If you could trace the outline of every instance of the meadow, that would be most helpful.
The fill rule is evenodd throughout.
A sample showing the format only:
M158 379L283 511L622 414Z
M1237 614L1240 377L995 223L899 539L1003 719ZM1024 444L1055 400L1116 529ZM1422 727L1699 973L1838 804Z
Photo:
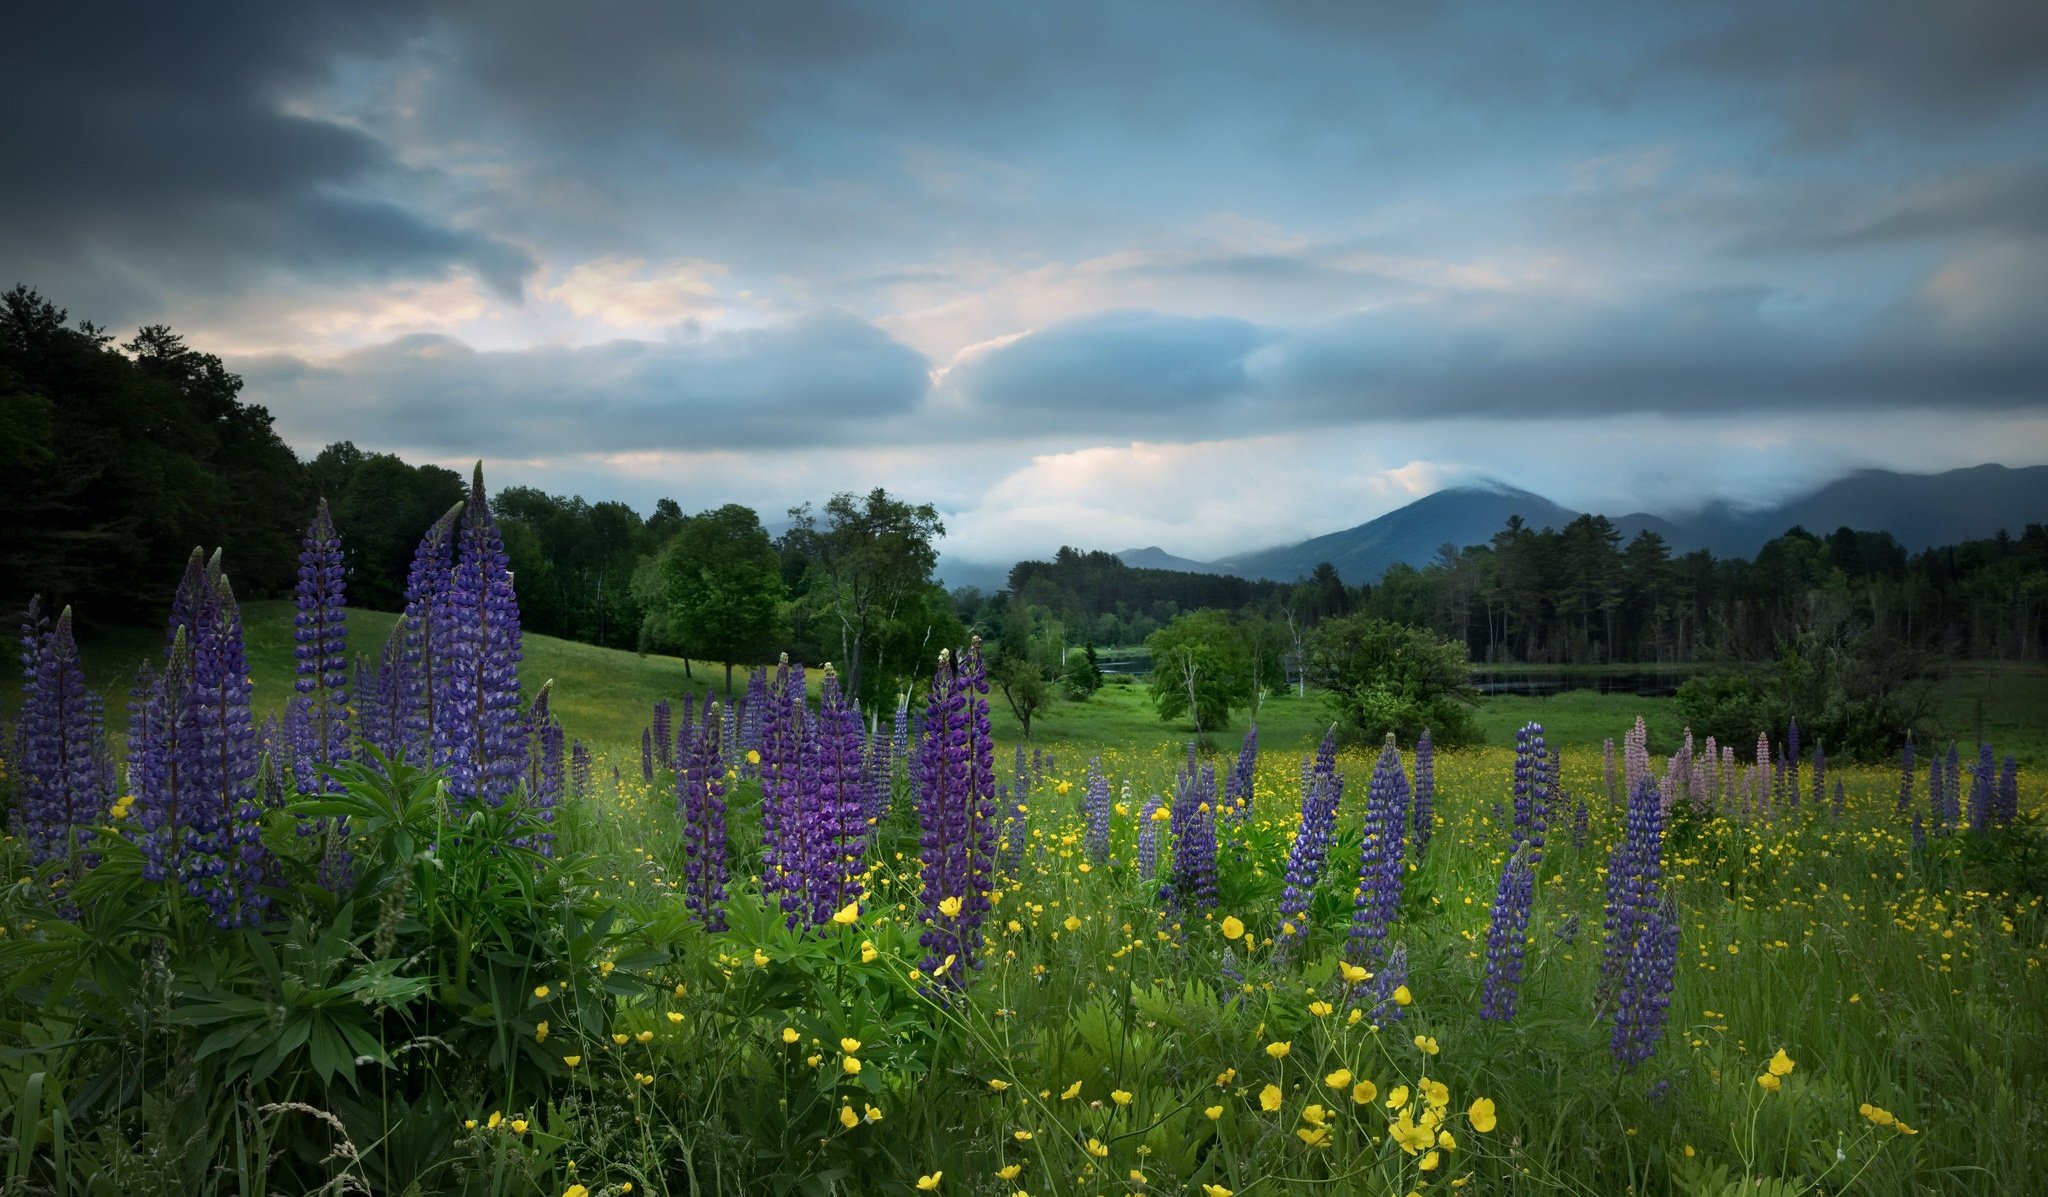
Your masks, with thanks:
M437 774L366 757L322 769L294 756L288 727L264 732L247 787L263 797L239 859L265 858L262 908L225 906L212 874L167 863L133 754L120 796L79 814L55 856L11 835L0 907L0 1050L8 1193L1024 1193L2026 1193L2048 1165L2048 958L2037 671L1991 670L1949 699L1951 717L2004 734L2024 762L2009 818L1962 811L1973 776L1931 802L1923 756L1903 803L1897 766L1711 775L1666 770L1683 740L1658 701L1582 693L1488 705L1487 746L1433 753L1348 744L1311 769L1327 719L1314 696L1268 699L1250 756L1230 728L1194 751L1126 685L1047 712L1028 747L964 665L895 745L887 718L850 756L820 671L779 693L764 673L751 716L691 718L681 663L526 638L519 782L491 803L457 755ZM291 715L298 606L239 608L253 716ZM153 631L117 669L107 637L88 641L95 685L124 688L133 659L165 653ZM394 617L349 611L349 651L376 654ZM1645 756L1611 774L1603 742L1624 743L1636 715L1647 715ZM8 762L18 820L33 756ZM1514 741L1533 714L1556 752Z

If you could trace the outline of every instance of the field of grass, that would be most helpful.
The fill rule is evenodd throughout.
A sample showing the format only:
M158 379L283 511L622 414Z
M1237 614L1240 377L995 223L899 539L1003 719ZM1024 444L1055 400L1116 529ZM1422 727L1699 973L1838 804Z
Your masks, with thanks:
M722 665L693 661L690 676L679 658L623 652L528 634L521 683L530 697L548 679L556 680L555 708L570 736L598 746L636 746L654 701L723 686ZM2048 662L1961 662L1947 666L1936 689L1935 721L1945 735L1969 744L1985 738L2029 767L2048 766ZM1479 706L1477 720L1486 745L1512 745L1515 729L1531 721L1543 722L1553 745L1596 747L1644 716L1654 752L1674 751L1683 730L1672 699L1572 690L1549 696L1494 696ZM1160 721L1143 683L1110 682L1085 703L1055 699L1035 718L1033 740L1041 746L1082 755L1136 744L1181 745L1194 732L1191 723ZM259 718L277 711L292 691L292 605L286 600L247 602L242 610ZM161 662L163 640L153 628L91 628L80 637L88 679L117 717L124 709L136 665ZM1330 715L1317 691L1299 698L1290 689L1265 699L1257 716L1263 747L1297 753L1311 749L1329 724ZM394 614L350 608L350 654L374 658L392 631ZM1019 727L997 691L990 696L996 736L1007 744L1019 737ZM1246 728L1247 714L1236 712L1230 725L1205 737L1211 747L1233 750ZM0 669L0 711L19 708L20 672ZM1629 672L1645 667L1622 665L1579 668L1583 672Z
M1285 1193L2026 1193L2048 1168L2048 848L2035 826L2048 795L2023 772L2019 829L1916 838L1889 768L1842 769L1846 807L1677 812L1664 837L1661 888L1680 929L1669 1021L1648 1064L1624 1070L1609 1057L1613 1003L1602 962L1610 856L1624 823L1602 780L1599 743L1646 715L1659 753L1677 736L1668 701L1581 692L1490 701L1480 712L1488 746L1438 754L1432 841L1411 838L1390 940L1402 964L1368 953L1372 981L1344 980L1374 755L1347 748L1335 838L1291 951L1280 951L1282 891L1300 824L1300 764L1328 721L1315 695L1267 701L1249 817L1217 822L1215 904L1176 904L1161 887L1182 867L1172 826L1142 818L1146 798L1174 791L1190 728L1160 722L1139 686L1108 685L1089 703L1054 703L1033 730L1055 760L1046 776L1017 778L1015 725L992 694L996 774L1026 811L1000 851L982 965L957 996L932 986L915 793L904 771L863 858L863 899L850 924L795 929L761 906L761 785L735 777L726 796L733 867L729 930L706 931L682 901L694 860L672 773L641 781L636 744L654 699L686 690L681 663L528 637L527 688L551 676L568 733L601 746L591 786L557 808L552 864L517 847L516 807L458 826L431 791L363 783L351 881L320 882L319 843L278 818L267 841L301 881L278 891L269 930L213 932L198 905L141 879L131 846L108 839L73 908L52 907L12 842L1 845L0 952L0 1059L0 1130L18 1143L0 1185L32 1193L351 1191L603 1197L634 1193L1276 1194ZM1479 1018L1493 912L1514 818L1512 730L1544 721L1575 799L1553 811L1526 936L1519 1011L1508 1021ZM1960 676L1949 711L2015 741L2041 735L2044 671L1989 667ZM252 674L262 703L290 694L289 606L256 602L247 609ZM154 635L123 632L88 641L88 662L117 694ZM1103 852L1088 849L1088 760L1098 757L1111 800ZM355 649L380 645L391 618L352 612ZM1227 771L1245 727L1216 732L1208 762ZM1390 996L1394 968L1405 968L1407 1005Z

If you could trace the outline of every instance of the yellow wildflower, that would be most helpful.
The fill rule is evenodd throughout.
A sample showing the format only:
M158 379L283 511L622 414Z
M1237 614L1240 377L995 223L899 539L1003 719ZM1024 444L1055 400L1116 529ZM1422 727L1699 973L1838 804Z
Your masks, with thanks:
M1497 1113L1495 1104L1491 1098L1481 1097L1474 1100L1468 1108L1467 1114L1469 1122L1475 1131L1482 1133L1492 1132L1497 1124Z
M1278 1085L1269 1083L1262 1089L1259 1100L1263 1109L1268 1112L1277 1111L1281 1106L1283 1099L1283 1094Z

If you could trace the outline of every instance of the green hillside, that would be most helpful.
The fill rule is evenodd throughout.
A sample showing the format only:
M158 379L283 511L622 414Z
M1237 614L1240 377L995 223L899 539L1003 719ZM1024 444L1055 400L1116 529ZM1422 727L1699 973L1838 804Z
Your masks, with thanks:
M523 686L529 697L551 678L556 681L554 706L569 736L597 745L635 746L655 700L723 682L723 667L697 661L694 680L687 677L682 659L599 648L530 633L524 637ZM245 634L258 719L280 710L293 691L293 604L287 599L244 603ZM90 683L106 699L110 726L119 734L135 670L144 661L161 663L163 633L147 627L85 628L79 640ZM375 659L397 621L394 613L349 608L349 653ZM0 704L10 716L19 708L21 681L18 667L10 662L0 686Z

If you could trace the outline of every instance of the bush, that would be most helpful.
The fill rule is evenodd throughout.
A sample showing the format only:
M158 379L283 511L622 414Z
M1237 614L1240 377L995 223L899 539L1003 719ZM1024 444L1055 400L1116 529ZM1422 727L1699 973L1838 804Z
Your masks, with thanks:
M1410 744L1426 729L1437 745L1450 746L1475 742L1479 736L1472 714L1480 695L1471 684L1464 645L1437 637L1426 631L1360 615L1325 620L1310 635L1305 658L1309 681L1324 689L1336 716L1370 742L1390 734Z

